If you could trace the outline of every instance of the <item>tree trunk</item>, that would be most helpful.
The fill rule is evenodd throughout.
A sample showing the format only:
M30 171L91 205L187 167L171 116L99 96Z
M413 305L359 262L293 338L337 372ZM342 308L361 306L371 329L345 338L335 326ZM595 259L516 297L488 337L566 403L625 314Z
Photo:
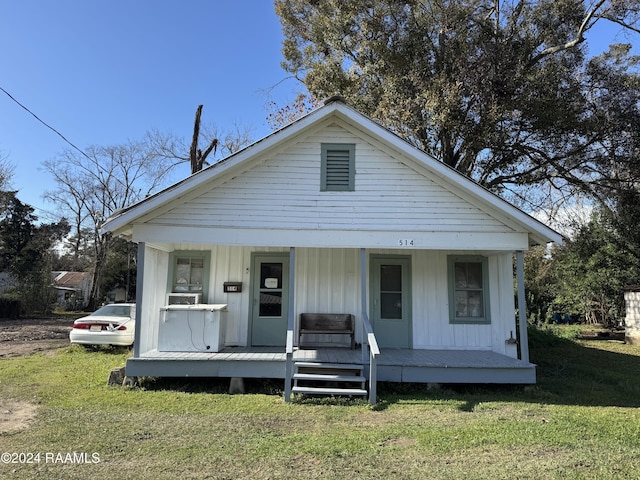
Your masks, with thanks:
M199 157L198 152L198 142L200 126L201 114L203 105L199 105L197 108L195 117L193 134L192 141L190 149L190 156L191 172L192 174L202 170L202 164Z
M105 265L109 247L110 245L110 239L107 234L100 236L96 236L95 253L95 263L92 282L91 292L87 309L90 311L97 309L100 304L101 296L101 279L103 270Z
M196 111L192 141L190 148L190 155L191 173L193 174L202 170L207 157L212 151L215 153L219 139L213 139L211 143L204 152L198 148L198 144L200 127L200 122L203 105L199 105Z

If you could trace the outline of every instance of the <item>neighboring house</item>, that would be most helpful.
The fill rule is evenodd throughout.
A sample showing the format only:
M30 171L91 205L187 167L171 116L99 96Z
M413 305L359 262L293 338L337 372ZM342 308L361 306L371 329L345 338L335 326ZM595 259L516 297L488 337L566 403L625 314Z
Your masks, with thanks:
M107 303L122 303L127 301L126 289L122 287L116 287L109 291L106 295L106 299Z
M58 271L60 272L53 272L54 279L53 282L53 288L56 293L56 304L62 307L75 310L84 308L88 302L91 290L92 282L92 277L91 273L81 272Z
M17 281L15 277L11 273L3 271L0 271L0 294L5 293L13 288L17 285Z
M529 363L524 295L523 254L530 246L562 241L561 235L415 147L334 97L321 108L235 154L109 218L102 229L139 243L136 340L133 357L127 361L127 376L200 376L284 378L286 400L291 394L291 378L303 371L299 361L366 366L359 373L368 379L370 401L375 402L375 381L442 383L535 383L535 365ZM348 335L311 335L307 340L318 348L297 348L301 313L353 314L358 348L331 348L350 344ZM208 306L166 306L169 292L176 294ZM514 299L514 256L517 266L519 324L516 320Z
M624 295L626 311L625 322L625 343L630 344L640 344L640 285L626 286Z

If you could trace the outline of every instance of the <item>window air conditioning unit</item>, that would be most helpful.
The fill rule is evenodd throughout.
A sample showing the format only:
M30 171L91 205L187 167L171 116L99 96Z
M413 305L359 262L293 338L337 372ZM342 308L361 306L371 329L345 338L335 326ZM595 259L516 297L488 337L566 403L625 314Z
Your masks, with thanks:
M167 296L167 305L193 305L201 303L202 295L201 293L168 293Z

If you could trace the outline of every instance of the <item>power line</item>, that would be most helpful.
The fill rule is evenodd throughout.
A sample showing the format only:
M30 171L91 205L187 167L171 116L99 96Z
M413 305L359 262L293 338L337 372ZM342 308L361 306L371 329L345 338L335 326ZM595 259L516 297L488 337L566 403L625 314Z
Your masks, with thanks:
M8 97L30 114L37 120L45 126L51 130L59 136L68 144L79 152L88 159L91 160L91 158L83 151L71 142L63 135L57 130L53 127L45 122L29 109L15 98L6 90L0 86L0 90L5 93Z
M60 220L64 218L66 218L66 216L62 214L52 212L41 207L33 205L29 205L35 210L37 210L41 212L46 216L47 216L56 220Z

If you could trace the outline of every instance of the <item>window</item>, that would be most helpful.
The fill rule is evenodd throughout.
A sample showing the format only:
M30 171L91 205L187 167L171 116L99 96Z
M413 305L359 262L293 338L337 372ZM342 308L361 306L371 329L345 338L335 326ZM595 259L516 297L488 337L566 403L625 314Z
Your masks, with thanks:
M450 323L490 324L489 300L488 265L487 258L478 256L448 256L449 298Z
M203 302L207 292L209 272L210 252L184 251L172 253L170 261L169 284L169 292L176 293L203 293Z
M321 191L355 191L355 144L323 144L321 146Z
M202 292L203 286L203 282L204 258L176 257L176 263L173 280L173 292Z

